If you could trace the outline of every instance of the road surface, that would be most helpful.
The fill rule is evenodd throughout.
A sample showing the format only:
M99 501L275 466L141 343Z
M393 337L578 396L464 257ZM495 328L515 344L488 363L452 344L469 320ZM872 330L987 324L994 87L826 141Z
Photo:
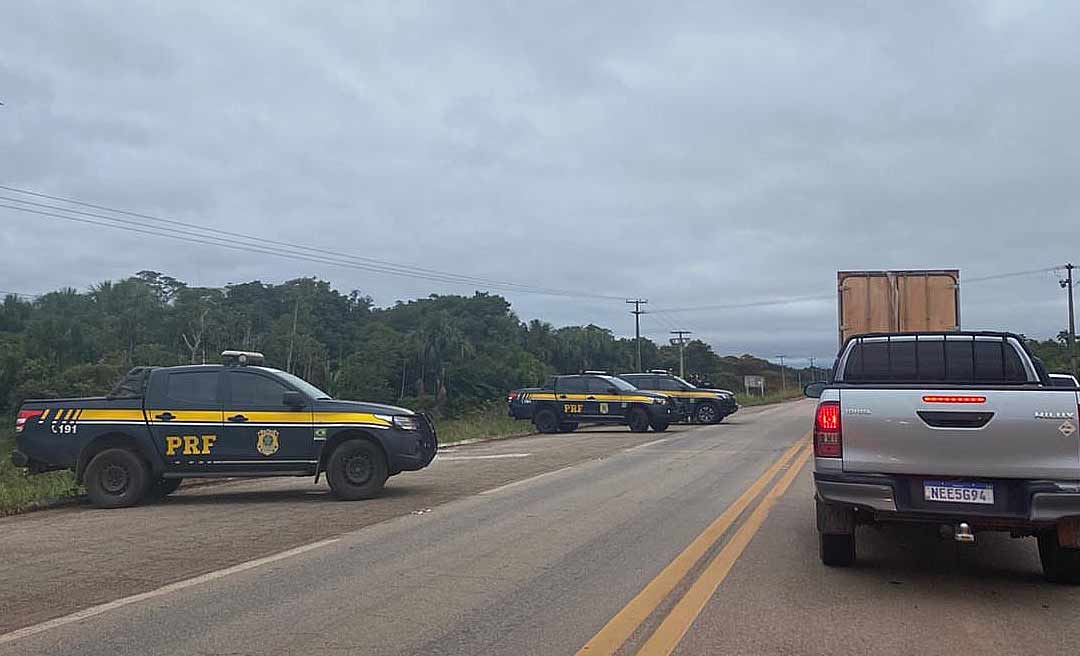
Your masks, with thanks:
M910 529L861 532L858 566L843 570L825 569L817 560L806 439L813 404L806 401L742 411L723 425L635 435L620 429L593 429L569 435L529 437L447 450L429 470L391 480L384 499L359 503L333 502L323 487L291 478L188 489L162 503L118 512L76 507L1 520L0 654L677 654L1050 653L1075 653L1080 645L1080 590L1042 583L1033 542L981 536L971 552Z

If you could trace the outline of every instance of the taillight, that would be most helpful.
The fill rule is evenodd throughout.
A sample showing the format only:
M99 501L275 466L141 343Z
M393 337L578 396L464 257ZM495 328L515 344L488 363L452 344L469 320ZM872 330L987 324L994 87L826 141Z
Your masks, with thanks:
M16 419L15 432L17 433L22 432L27 422L38 418L43 414L44 410L20 410Z
M518 393L515 391L513 391L508 394L508 402L512 402L516 400L518 397Z
M827 401L819 404L816 414L814 428L814 452L816 457L842 458L842 430L840 404L835 401Z

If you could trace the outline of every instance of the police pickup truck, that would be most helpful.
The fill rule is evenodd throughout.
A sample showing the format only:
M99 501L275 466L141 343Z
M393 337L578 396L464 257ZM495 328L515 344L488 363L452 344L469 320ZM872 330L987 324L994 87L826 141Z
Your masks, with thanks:
M554 376L541 390L525 392L528 404L532 406L531 418L538 431L545 433L570 432L581 422L627 425L632 432L646 432L651 428L656 431L664 431L681 417L673 400L665 395L640 390L620 378L604 375L585 374Z
M133 369L108 396L96 398L30 400L23 403L16 418L16 449L11 457L15 465L36 473L69 468L86 488L90 501L101 508L133 506L146 496L164 496L176 490L184 478L211 477L312 476L317 481L324 471L334 495L347 501L377 496L389 476L426 467L437 451L436 431L428 416L393 406L337 400L293 374L262 366L262 354L226 350L222 355L225 364Z
M937 525L944 536L971 543L979 531L1007 531L1015 537L1036 536L1045 576L1053 581L1080 582L1080 449L1077 423L1078 389L1054 386L1043 364L1031 355L1018 335L996 332L865 335L850 339L837 361L831 382L808 385L806 395L819 398L813 430L815 496L821 560L827 565L842 566L854 561L857 525L896 522Z
M619 378L625 380L640 389L662 394L673 398L678 406L682 415L694 422L701 424L717 424L740 408L732 392L725 390L699 388L682 379L663 370L653 370L648 373L634 373L620 374Z

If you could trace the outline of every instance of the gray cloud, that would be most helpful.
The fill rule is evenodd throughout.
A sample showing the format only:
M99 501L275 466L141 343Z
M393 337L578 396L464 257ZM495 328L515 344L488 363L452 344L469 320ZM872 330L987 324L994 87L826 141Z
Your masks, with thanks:
M1074 32L1080 9L1065 3L1001 2L859 5L851 3L683 3L367 3L347 5L240 3L22 3L7 8L0 29L0 182L228 229L474 275L598 293L643 295L657 308L831 294L837 269L959 267L967 277L1050 266L1076 257L1080 142L1074 124L1080 97ZM386 305L399 298L470 289L195 246L0 210L0 242L8 261L2 287L35 292L157 269L201 285L317 274L343 289L359 288ZM831 356L836 308L827 301L644 317L646 332L659 338L675 325L695 331L722 352ZM1065 325L1064 299L1052 273L964 285L964 324L1052 335ZM597 322L629 334L633 326L622 303L509 294L521 316L563 323Z

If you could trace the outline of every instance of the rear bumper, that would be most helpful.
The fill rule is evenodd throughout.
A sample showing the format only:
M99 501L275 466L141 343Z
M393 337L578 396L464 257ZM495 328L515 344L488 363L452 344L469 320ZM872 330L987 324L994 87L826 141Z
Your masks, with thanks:
M1045 526L1067 517L1080 517L1080 484L1075 481L1020 480L1014 479L977 479L994 485L995 503L991 505L934 502L923 499L921 491L924 479L939 479L943 477L930 477L814 472L816 498L828 503L853 507L872 514L876 520L886 521L939 522L963 521L989 528L1026 527L1031 528Z

